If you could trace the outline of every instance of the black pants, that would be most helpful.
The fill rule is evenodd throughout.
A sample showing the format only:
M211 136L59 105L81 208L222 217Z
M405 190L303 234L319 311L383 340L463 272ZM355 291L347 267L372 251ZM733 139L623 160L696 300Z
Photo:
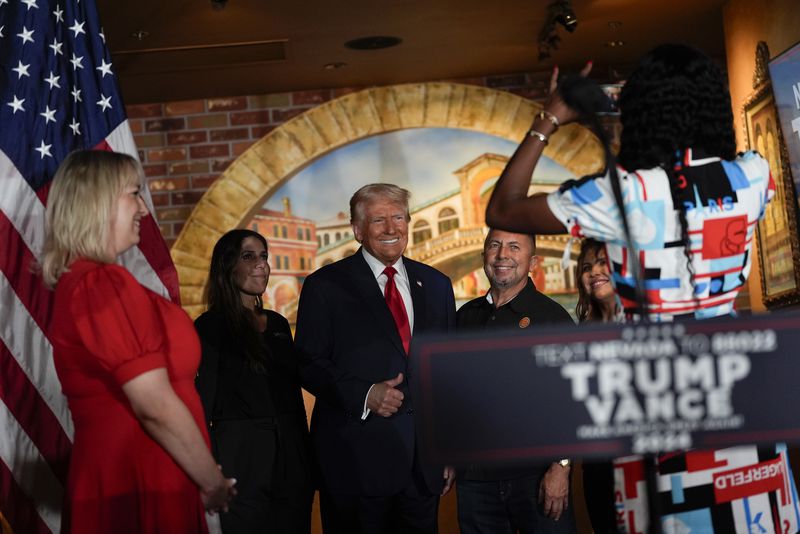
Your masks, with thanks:
M304 445L296 442L299 438L287 427L279 434L275 418L216 421L211 430L212 450L226 477L237 478L237 494L232 501L228 512L220 515L223 534L240 534L262 532L287 533L309 533L313 492L306 466L286 462L287 449Z
M545 515L539 500L539 485L547 467L537 473L504 480L489 481L467 480L458 480L456 484L458 503L458 518L461 534L513 534L518 532L522 534L573 534L577 531L571 502L557 522Z
M323 530L324 534L408 534L415 533L435 534L437 530L437 521L439 496L430 494L412 481L403 491L395 495L376 497L353 495L334 494L320 490L320 507Z
M591 523L595 534L616 534L613 468L612 462L583 462L583 471L584 496Z

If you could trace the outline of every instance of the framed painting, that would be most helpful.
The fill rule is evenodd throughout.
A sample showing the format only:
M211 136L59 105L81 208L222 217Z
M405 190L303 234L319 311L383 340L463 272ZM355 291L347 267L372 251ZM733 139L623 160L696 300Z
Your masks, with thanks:
M744 103L743 112L745 135L749 149L756 150L768 160L776 187L775 196L768 205L764 217L757 225L758 256L761 273L761 285L764 304L771 309L783 307L800 302L800 245L797 228L797 201L785 144L782 136L771 85L767 77Z

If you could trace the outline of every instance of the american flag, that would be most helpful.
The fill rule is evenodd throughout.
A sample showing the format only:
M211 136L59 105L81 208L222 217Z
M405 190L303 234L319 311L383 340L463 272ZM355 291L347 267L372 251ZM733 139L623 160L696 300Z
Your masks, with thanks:
M137 154L94 1L90 0L0 0L0 529L10 528L17 533L58 532L73 431L72 421L55 372L47 329L50 318L52 295L30 268L42 252L45 204L49 183L60 162L70 151L85 147ZM178 302L177 276L153 216L142 222L140 246L128 251L121 262L147 287ZM148 194L145 201L153 208Z

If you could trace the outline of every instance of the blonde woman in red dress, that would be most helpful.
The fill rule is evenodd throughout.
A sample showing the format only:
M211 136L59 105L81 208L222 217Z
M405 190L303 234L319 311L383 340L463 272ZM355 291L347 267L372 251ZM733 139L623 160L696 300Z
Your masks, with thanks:
M207 533L205 511L225 511L235 492L233 479L225 479L210 453L202 409L193 381L200 358L200 345L190 317L179 307L141 285L126 269L114 263L117 256L139 243L140 220L149 214L140 195L143 177L139 163L127 155L96 151L79 151L67 156L55 176L47 203L45 251L41 267L45 283L56 289L51 330L55 366L74 421L74 440L67 483L62 532L90 533Z

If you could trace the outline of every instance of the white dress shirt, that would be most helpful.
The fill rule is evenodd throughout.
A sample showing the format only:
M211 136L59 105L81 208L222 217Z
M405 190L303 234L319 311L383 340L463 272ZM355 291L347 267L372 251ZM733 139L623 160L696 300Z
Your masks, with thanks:
M410 332L413 336L414 318L413 302L410 291L410 281L401 256L392 266L397 271L394 276L395 284L402 298L408 319ZM362 254L376 279L382 295L385 294L386 285L388 281L388 277L384 272L386 265L369 253L366 249L362 247ZM364 401L364 406L361 419L365 420L371 411L367 407L367 399L374 384L368 391ZM387 377L388 380L395 377Z

